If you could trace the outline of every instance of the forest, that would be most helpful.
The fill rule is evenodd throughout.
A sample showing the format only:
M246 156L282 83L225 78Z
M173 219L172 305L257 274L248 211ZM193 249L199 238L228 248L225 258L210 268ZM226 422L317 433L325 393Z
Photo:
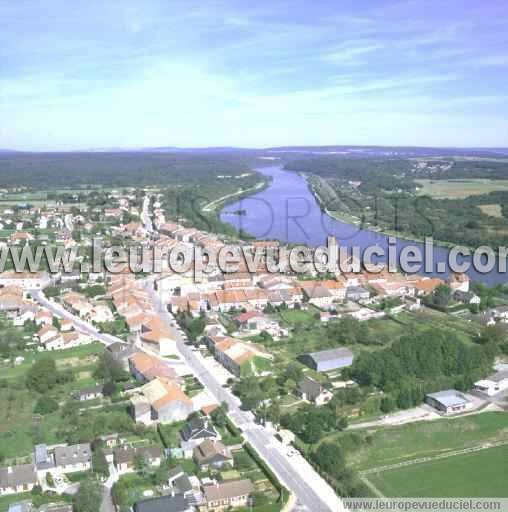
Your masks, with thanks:
M494 358L499 348L493 339L483 343L465 343L449 333L429 329L425 332L409 334L396 341L389 347L373 353L363 352L354 362L352 367L347 370L351 377L362 386L372 386L383 391L388 399L393 401L393 406L389 407L385 404L386 412L394 408L407 408L420 404L427 393L449 388L454 388L463 390L470 389L474 382L489 372L493 364Z
M508 245L508 191L498 191L456 199L440 199L418 194L415 179L429 177L434 180L447 179L508 179L508 162L500 160L438 160L426 161L419 166L413 160L398 158L346 158L335 156L322 156L288 162L285 168L310 174L309 181L323 208L343 216L356 217L364 227L372 226L399 233L410 238L420 239L431 236L436 240L475 248L482 245L499 246ZM497 205L501 215L492 216L481 210L481 205Z
M15 187L25 187L36 190L75 187L99 186L108 187L159 185L186 183L196 183L215 178L219 175L228 175L235 176L249 171L250 154L245 152L231 152L226 151L213 153L199 152L91 152L47 153L0 153L0 187L6 188Z

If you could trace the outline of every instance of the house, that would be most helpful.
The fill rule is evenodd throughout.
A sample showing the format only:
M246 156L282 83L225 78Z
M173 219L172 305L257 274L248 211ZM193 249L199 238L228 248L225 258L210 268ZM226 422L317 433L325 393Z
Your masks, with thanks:
M451 414L461 412L472 408L473 404L465 395L453 389L451 389L433 393L427 394L425 398L425 402L442 413L447 414Z
M87 471L91 469L92 454L90 443L82 443L84 444L79 444L67 446L58 446L54 449L55 467L64 473L69 473Z
M38 477L40 478L45 477L46 473L51 471L55 469L55 461L54 454L48 452L48 447L44 444L40 444L35 446L34 451L34 460Z
M60 503L50 503L48 504L42 505L38 510L38 512L73 512L72 504Z
M19 502L13 503L9 505L8 512L33 512L34 510L33 506L31 501L22 501L24 502Z
M101 385L91 387L82 389L77 391L73 393L73 396L76 400L81 401L93 400L94 399L103 398L103 386Z
M41 289L47 286L52 282L48 274L44 272L23 272L8 271L0 273L0 286L14 286L22 288L24 290L37 289Z
M298 386L298 393L302 399L312 402L317 406L321 406L330 401L333 395L330 391L323 387L323 385L310 377L305 376Z
M136 502L133 508L134 512L192 512L196 509L190 502L190 500L181 495L169 495L160 497L147 499Z
M351 286L346 288L346 300L356 301L369 299L371 293L366 289L360 286Z
M275 322L263 313L256 311L247 311L236 316L233 320L238 329L246 331L259 332L272 328L278 322Z
M493 317L497 320L501 321L502 322L507 322L508 320L508 306L497 306L492 312Z
M304 296L306 297L309 303L314 305L320 308L326 309L330 307L335 299L334 295L324 286L317 282L311 281L313 282L301 283Z
M154 446L139 447L135 448L128 446L124 446L118 447L113 450L114 456L114 463L119 474L123 474L130 473L135 471L136 461L137 459L142 458L145 460L146 464L152 467L156 467L160 466L163 456L162 451L158 446L152 445Z
M210 468L218 469L222 468L225 464L233 464L233 457L229 448L220 441L207 439L193 449L193 458L196 463L201 469L206 471Z
M182 439L181 446L187 456L191 456L193 449L205 440L210 439L216 440L221 438L219 434L218 434L209 418L201 416L194 416L186 422L180 433Z
M461 290L456 290L453 295L456 300L464 304L471 305L477 305L481 303L481 298L477 295L470 291L465 292Z
M99 304L94 306L93 306L92 310L88 312L87 317L90 321L97 323L111 322L114 320L114 316L112 312L109 307L103 304Z
M231 508L246 507L249 503L249 499L254 490L254 486L250 480L245 479L243 480L232 480L214 484L203 486L204 500L204 510L208 512L222 512Z
M155 357L141 352L137 352L129 357L129 369L134 378L140 382L148 382L157 377L178 381L176 372L166 363Z
M36 469L34 464L24 464L20 465L0 468L0 495L8 495L32 491L38 481L37 476Z
M51 312L49 310L45 309L40 309L36 314L34 319L37 326L46 325L51 325L52 323L53 316Z
M504 390L508 389L508 370L503 370L491 375L485 379L475 382L475 383L473 388L489 396L492 396Z
M353 354L350 349L343 347L305 354L299 357L300 361L316 371L323 372L343 368L351 365L353 361Z
M449 278L447 282L449 286L452 290L456 291L469 292L470 282L469 277L464 273L452 273Z
M231 337L221 337L207 337L207 344L217 360L229 371L234 375L238 377L255 373L260 373L271 364L266 361L273 359L273 356L257 345L252 343L247 343Z
M163 487L170 490L173 495L182 495L191 500L195 495L196 491L199 495L199 482L195 489L190 477L187 474L180 465L179 465L169 470L167 480L167 486L165 483Z
M131 397L131 410L134 414L135 421L149 425L155 422L166 423L171 423L184 420L193 412L193 404L189 397L185 394L179 384L174 381L158 377L136 390L136 394ZM145 405L149 404L149 416Z

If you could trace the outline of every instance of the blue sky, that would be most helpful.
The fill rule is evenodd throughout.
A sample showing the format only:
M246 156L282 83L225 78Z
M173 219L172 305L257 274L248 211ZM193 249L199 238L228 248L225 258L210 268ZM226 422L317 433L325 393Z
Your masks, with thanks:
M365 144L463 146L508 146L508 3L504 0L339 1L261 0L254 1L92 0L0 1L0 148L48 150L104 147L177 146L210 146L229 145L249 147L307 144Z

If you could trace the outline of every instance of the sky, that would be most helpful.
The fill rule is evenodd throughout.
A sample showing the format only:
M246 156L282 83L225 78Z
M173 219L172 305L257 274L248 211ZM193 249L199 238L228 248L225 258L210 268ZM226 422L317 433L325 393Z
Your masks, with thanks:
M0 0L0 148L27 150L65 150L112 147L180 146L185 147L223 146L264 147L283 145L401 145L479 147L508 147L508 2L504 0L396 0L313 0L198 0L44 0Z

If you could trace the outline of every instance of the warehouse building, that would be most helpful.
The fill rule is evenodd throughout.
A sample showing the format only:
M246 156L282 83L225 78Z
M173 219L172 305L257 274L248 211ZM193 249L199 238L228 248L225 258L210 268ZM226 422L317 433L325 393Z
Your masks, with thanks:
M350 366L353 361L353 353L347 347L340 347L338 348L305 354L299 357L299 359L302 363L319 372L324 372L338 369Z

